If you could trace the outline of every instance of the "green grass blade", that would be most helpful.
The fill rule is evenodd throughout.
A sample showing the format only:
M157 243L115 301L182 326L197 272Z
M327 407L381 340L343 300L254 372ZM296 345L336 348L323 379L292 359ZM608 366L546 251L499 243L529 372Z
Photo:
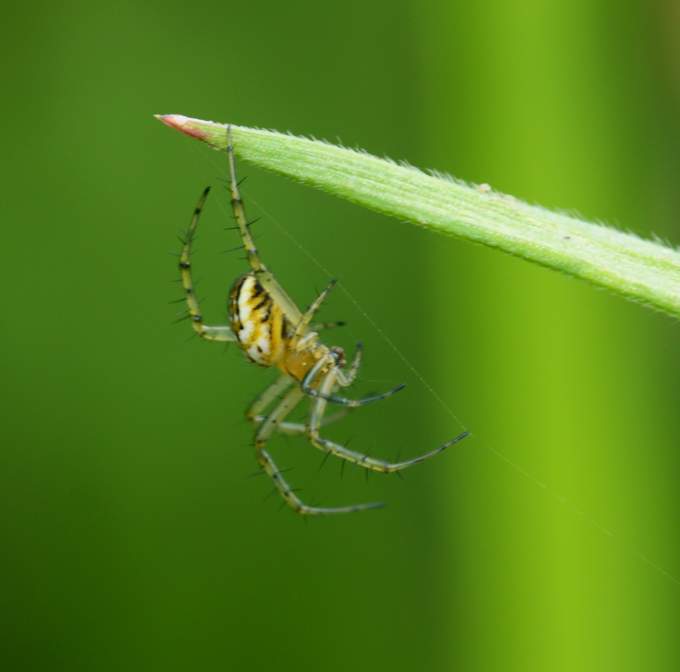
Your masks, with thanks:
M235 152L246 160L380 212L433 230L487 245L586 280L633 300L680 317L680 253L672 248L607 227L531 205L483 186L472 186L361 152L319 141L265 130L232 125ZM158 115L162 122L219 150L226 149L226 125L174 115Z

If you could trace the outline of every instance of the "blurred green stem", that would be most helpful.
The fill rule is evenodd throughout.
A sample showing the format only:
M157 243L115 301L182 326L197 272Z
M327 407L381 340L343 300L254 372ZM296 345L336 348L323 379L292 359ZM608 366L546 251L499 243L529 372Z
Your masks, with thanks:
M232 125L234 148L238 155L251 162L380 212L415 223L438 232L457 236L493 247L589 281L631 299L680 317L680 253L666 246L603 226L527 204L510 196L494 192L485 185L470 186L446 177L426 174L415 168L328 143L276 132ZM163 123L222 150L226 148L226 125L174 115L157 115Z

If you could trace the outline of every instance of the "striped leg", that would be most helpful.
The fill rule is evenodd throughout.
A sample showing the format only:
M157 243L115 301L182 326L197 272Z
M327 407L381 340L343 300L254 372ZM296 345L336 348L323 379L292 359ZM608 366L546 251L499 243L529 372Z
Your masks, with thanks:
M289 376L282 375L271 385L267 388L255 399L246 412L246 418L257 425L264 420L257 420L257 418L267 419L262 414L269 405L282 393L292 385L293 381Z
M340 371L336 365L336 360L333 353L329 353L315 364L306 375L301 384L302 391L309 396L349 407L354 408L385 399L402 390L406 384L401 384L383 393L369 396L359 399L351 399L319 390L313 386L316 378L324 368L330 365L332 371L326 376L333 375L333 384L345 386L349 384L344 376L340 380L338 375ZM353 379L357 372L361 359L361 348L358 346L356 355L349 374Z
M280 422L277 427L277 431L282 434L291 435L299 435L308 433L308 426L302 423L290 422ZM338 421L347 416L349 411L345 410L341 410L331 415L324 416L320 424L322 428ZM267 415L257 415L250 418L257 425L261 424L267 419Z
M311 442L321 450L369 470L384 473L392 473L401 471L435 456L467 437L470 433L464 432L433 450L429 452L408 460L393 463L370 457L366 455L349 449L341 445L320 436L319 431L327 404L327 400L337 383L335 371L331 370L324 379L321 385L321 393L326 396L320 396L316 401L312 410L308 435Z
M210 190L209 186L204 191L200 198L194 211L190 225L182 242L183 243L179 261L180 277L185 296L187 308L187 318L191 320L192 326L197 335L208 341L227 342L236 340L231 328L227 325L213 326L204 324L200 306L194 290L191 271L191 248L202 210Z
M317 297L302 316L296 326L292 337L297 340L306 332L309 325L315 314L319 309L330 292L334 288L337 283L337 280L332 280L324 290Z
M247 260L258 281L281 309L292 324L296 324L302 319L302 314L296 305L275 279L273 275L266 267L260 258L251 234L243 201L240 194L236 172L231 125L227 125L227 155L230 174L230 192L233 215L237 223Z
M336 321L332 322L313 323L309 329L316 332L335 328L345 326L347 322L341 321Z
M324 508L308 506L299 498L284 478L271 456L265 449L266 444L277 428L304 397L304 393L297 387L289 390L279 404L260 426L256 434L255 443L257 460L260 465L273 481L280 495L288 506L301 515L324 515L355 512L379 507L383 505L379 503L362 504L342 507Z
M289 376L283 375L261 393L250 406L246 412L246 418L256 425L260 425L265 422L268 416L263 414L267 407L282 393L293 384L293 380ZM307 426L301 423L279 422L276 428L279 433L290 434L304 434L307 430ZM331 424L347 416L348 410L343 409L323 419L322 426Z
M252 270L256 272L266 271L267 269L260 259L251 234L243 202L241 198L236 174L235 161L231 136L231 128L229 125L227 129L228 140L227 153L230 172L230 188L231 204L234 217L237 223L245 251L247 260Z

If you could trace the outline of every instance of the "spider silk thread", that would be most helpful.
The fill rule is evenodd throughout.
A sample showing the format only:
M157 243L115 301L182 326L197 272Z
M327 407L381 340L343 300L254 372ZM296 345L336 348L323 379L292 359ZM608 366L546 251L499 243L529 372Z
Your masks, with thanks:
M620 547L625 550L628 555L637 559L642 563L680 588L680 579L667 570L620 535L601 523L593 516L573 503L570 499L563 495L493 446L482 442L483 447L517 473L547 494L556 502L583 520L586 524L606 537L617 542ZM467 429L442 397L403 353L383 329L377 324L343 283L339 281L338 286L359 312L427 391L456 423L465 430ZM262 214L276 225L279 230L321 271L328 277L335 277L278 219L265 209L253 197L247 197L247 201L253 203ZM207 159L219 173L223 170L211 158ZM227 209L222 201L218 201L223 214L229 217ZM205 160L207 156L191 143L192 150L198 152Z

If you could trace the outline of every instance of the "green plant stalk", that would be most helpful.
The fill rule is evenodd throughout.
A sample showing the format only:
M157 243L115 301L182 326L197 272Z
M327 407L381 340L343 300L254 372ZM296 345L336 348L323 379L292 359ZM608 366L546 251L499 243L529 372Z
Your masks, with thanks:
M513 197L493 191L487 185L473 186L362 152L316 140L260 129L232 125L233 149L241 157L255 164L293 178L382 213L443 233L477 242L589 281L630 299L680 317L680 252L658 243L642 239L637 236L525 203ZM156 115L161 122L223 151L227 144L226 125L175 115Z

